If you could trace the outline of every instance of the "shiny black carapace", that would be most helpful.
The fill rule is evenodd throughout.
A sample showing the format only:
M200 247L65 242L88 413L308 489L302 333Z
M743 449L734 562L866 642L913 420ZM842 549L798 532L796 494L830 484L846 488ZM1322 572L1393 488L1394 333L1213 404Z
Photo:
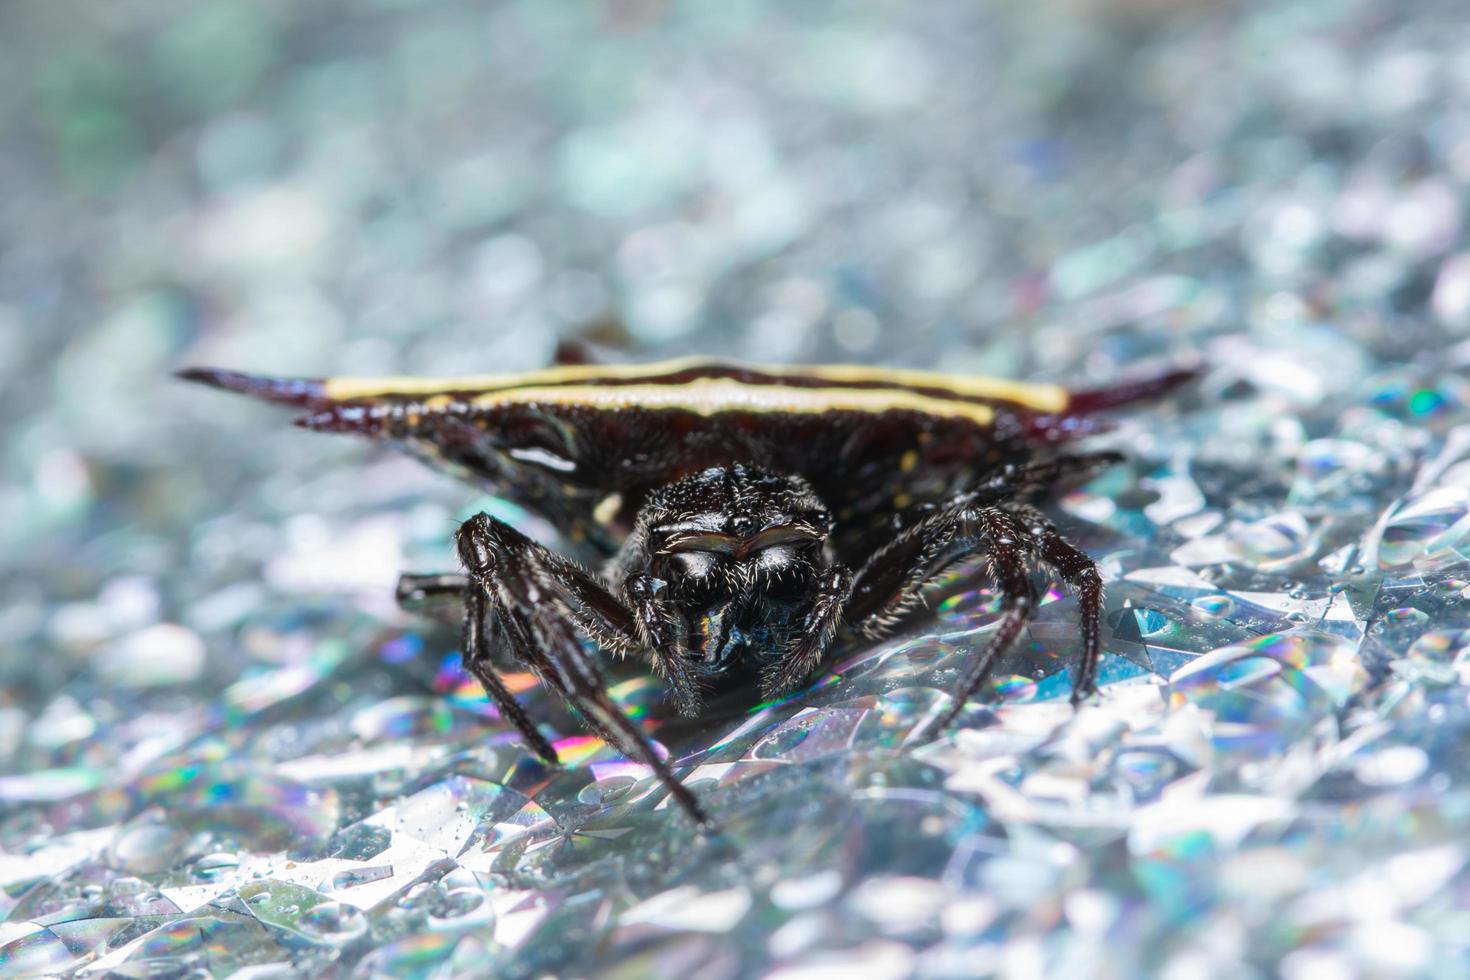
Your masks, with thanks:
M1078 591L1083 648L1074 683L1074 701L1095 690L1103 583L1093 560L1063 539L1034 504L1050 492L1118 460L1114 453L1067 454L1060 446L1100 428L1094 413L1165 392L1191 375L1177 372L1092 392L941 373L848 366L756 367L695 360L638 365L566 365L529 373L445 379L279 379L204 368L184 371L184 378L302 408L306 429L363 434L398 445L552 521L572 543L606 560L599 577L485 513L466 521L455 538L464 575L405 576L399 594L406 602L451 592L464 599L464 663L539 756L555 764L556 754L495 672L496 647L523 663L574 705L608 742L653 768L677 801L701 823L706 816L638 727L612 702L579 634L611 653L646 655L684 714L698 712L702 688L737 665L758 670L768 697L795 689L820 666L839 628L879 636L918 604L923 587L956 561L983 554L1004 600L1004 613L988 646L970 664L943 724L947 725L982 686L999 657L1020 634L1037 605L1032 567L1048 567Z

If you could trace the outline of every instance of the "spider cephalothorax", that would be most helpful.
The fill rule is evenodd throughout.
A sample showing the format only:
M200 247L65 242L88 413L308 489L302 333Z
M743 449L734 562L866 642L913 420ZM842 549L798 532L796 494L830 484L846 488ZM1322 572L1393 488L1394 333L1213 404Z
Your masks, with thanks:
M737 667L755 670L768 697L796 689L821 665L840 629L879 636L915 607L925 586L957 560L984 555L1002 598L1002 619L959 683L944 728L982 687L1000 656L1022 632L1036 607L1031 571L1048 568L1077 591L1083 641L1073 700L1096 688L1103 581L1091 559L1066 541L1034 504L1047 494L1118 459L1110 453L1068 454L1055 447L1099 428L1093 413L1167 391L1191 375L1177 372L1110 389L1084 392L957 375L848 366L757 367L682 360L650 365L573 365L526 373L443 380L278 379L211 370L187 371L184 377L308 409L305 427L381 438L476 479L493 492L543 515L604 566L600 577L485 513L466 521L455 537L464 575L404 576L399 595L408 601L434 594L458 596L465 605L463 652L466 666L536 753L554 764L558 755L499 678L497 659L518 659L575 706L608 741L652 768L680 805L701 822L705 812L637 725L614 704L578 635L613 653L645 655L684 714L697 713L703 692Z
M781 658L802 636L802 628L820 589L819 580L828 564L822 550L831 528L831 518L806 481L796 476L775 474L738 464L701 471L655 492L641 511L612 577L623 580L642 575L656 583L683 639L683 658L700 674L716 674L745 658L766 665Z

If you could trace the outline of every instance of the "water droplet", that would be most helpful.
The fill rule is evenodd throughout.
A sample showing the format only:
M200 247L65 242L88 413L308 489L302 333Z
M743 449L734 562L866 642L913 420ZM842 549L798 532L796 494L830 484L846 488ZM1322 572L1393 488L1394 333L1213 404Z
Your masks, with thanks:
M226 875L238 868L240 862L238 855L230 852L213 852L200 857L193 865L192 869L195 876L208 880L212 880Z
M296 925L303 934L330 945L342 945L364 934L368 926L367 919L361 911L349 905L333 901L315 905L297 918Z
M1235 610L1235 601L1231 596L1221 594L1221 595L1202 596L1195 599L1191 602L1191 606L1201 615L1209 619L1216 620L1224 619L1230 616Z
M165 871L187 861L190 856L188 846L189 834L181 829L160 823L144 823L123 831L109 849L112 863L120 869L139 874L150 874Z
M340 945L361 936L367 930L367 921L363 913L353 906L342 904L308 887L283 880L263 879L240 886L238 892L256 919L267 928L292 935L315 945Z
M639 781L632 775L615 775L599 779L580 789L578 797L581 802L592 805L607 805L626 797Z
M431 929L461 929L489 922L493 917L493 909L483 891L470 887L462 887L442 891L429 902L427 911Z
M113 880L110 887L111 891L114 895L136 895L144 893L149 887L143 880L131 875L124 875Z
M1446 628L1427 631L1409 646L1402 659L1395 661L1393 665L1395 672L1406 677L1437 685L1446 685L1458 682L1470 684L1470 628Z
M1427 622L1430 617L1425 611L1412 607L1400 607L1387 612L1384 616L1386 622L1395 626L1415 625Z
M334 875L331 881L330 888L334 891L340 891L366 884L392 876L393 870L389 864L366 868L357 868L341 871Z
M786 722L764 736L753 745L749 753L749 758L781 760L807 739L820 720L817 715L805 715Z
M1219 750L1254 755L1272 755L1310 734L1320 720L1330 715L1366 682L1366 674L1358 659L1356 643L1329 633L1293 631L1264 635L1249 642L1220 648L1184 665L1170 677L1170 706L1176 709L1192 703L1213 715L1213 740Z
M1400 567L1420 558L1454 546L1470 528L1470 491L1458 486L1436 488L1398 506L1384 526L1379 546L1379 565L1383 568Z
M1288 511L1231 528L1227 535L1238 558L1250 564L1265 568L1283 566L1308 557L1316 546L1310 528L1303 514L1293 511Z
M1379 787L1400 785L1415 781L1429 769L1430 760L1424 750L1416 746L1406 745L1395 745L1380 748L1359 757L1353 764L1354 775L1366 785Z

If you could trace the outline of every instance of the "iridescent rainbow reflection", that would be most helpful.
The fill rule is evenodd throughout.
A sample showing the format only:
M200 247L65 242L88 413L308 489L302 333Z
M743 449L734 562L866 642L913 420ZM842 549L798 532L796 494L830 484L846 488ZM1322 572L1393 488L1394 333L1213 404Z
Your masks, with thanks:
M641 722L649 719L654 708L665 701L665 690L661 682L651 676L640 676L609 686L608 693L616 704L631 718ZM645 729L652 727L644 724Z
M1323 720L1332 716L1366 681L1367 676L1357 656L1357 643L1340 636L1321 632L1305 631L1268 634L1245 643L1223 647L1186 664L1169 677L1169 704L1175 711L1192 704L1213 715L1212 737L1218 749L1253 754L1272 754L1288 747L1293 740L1303 738Z
M583 734L564 737L554 742L553 746L562 765L568 768L576 768L586 764L593 760L617 754L615 750L610 747L601 739L592 735Z
M358 972L365 976L430 976L433 970L451 956L462 939L460 931L425 931L382 946L364 960Z
M1038 685L1035 679L1019 675L1005 675L993 679L990 683L991 689L1000 700L1010 702L1023 701L1036 697Z
M0 438L0 531L16 580L0 614L0 974L97 977L972 976L1470 978L1470 371L1470 4L1383 0L1085 4L898 4L436 3L306 4L153 0L7 18L0 61L32 84L0 87L0 118L41 118L6 147L59 166L7 167L0 282L21 284L0 302L0 389L24 409ZM743 358L826 356L1107 387L1176 357L1200 356L1201 378L1168 397L1107 414L1108 433L1046 451L1119 450L1127 459L1039 506L1102 567L1107 587L1098 697L1066 703L1082 642L1076 596L1042 610L948 731L933 728L995 630L1001 604L983 567L955 568L890 639L841 638L825 676L778 702L720 683L698 718L676 718L642 657L596 657L616 704L666 743L720 832L695 828L647 768L623 757L512 657L497 658L528 715L575 769L540 762L458 662L451 620L393 609L398 570L451 566L455 520L485 509L560 554L594 557L531 511L426 478L409 463L287 430L287 416L172 390L167 369L194 358L278 368L492 370L543 361L556 337L583 338L619 357L669 346ZM114 193L52 194L107 170ZM1058 436L1087 435L1103 425L1059 420Z
M263 846L280 839L322 840L336 829L340 805L336 791L332 787L318 788L250 769L241 763L208 763L190 762L144 776L137 781L136 790L141 801L166 808L182 823L199 823L227 829L243 840Z
M446 697L457 706L492 717L499 717L499 711L489 699L479 681L464 669L461 656L457 651L452 651L441 658L433 683L433 691ZM513 695L520 695L539 687L540 683L533 673L526 671L500 672L500 678Z
M11 928L6 940L0 946L0 974L7 977L48 976L59 975L86 958L72 953L66 944L50 929L31 923Z
M1470 685L1470 628L1444 628L1427 631L1413 641L1402 658L1393 662L1394 670L1401 675L1435 685L1448 685L1456 683Z

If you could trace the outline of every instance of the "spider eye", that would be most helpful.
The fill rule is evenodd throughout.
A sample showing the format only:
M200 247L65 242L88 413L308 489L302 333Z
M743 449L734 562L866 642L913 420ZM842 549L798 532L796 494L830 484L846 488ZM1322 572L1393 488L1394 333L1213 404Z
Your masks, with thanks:
M708 583L715 579L721 563L719 557L707 550L691 550L675 553L671 558L681 572L684 580L690 583Z
M821 540L823 536L815 529L805 525L793 524L771 526L743 542L741 553L750 553L781 545L799 545Z
M674 535L659 549L662 555L685 555L693 553L702 553L740 558L774 547L806 544L821 540L824 536L816 529L804 524L783 524L767 528L749 537L743 537L713 532L688 532Z
M666 554L677 554L695 552L701 552L732 555L739 549L740 539L717 533L690 533L675 536L668 541L661 550Z

